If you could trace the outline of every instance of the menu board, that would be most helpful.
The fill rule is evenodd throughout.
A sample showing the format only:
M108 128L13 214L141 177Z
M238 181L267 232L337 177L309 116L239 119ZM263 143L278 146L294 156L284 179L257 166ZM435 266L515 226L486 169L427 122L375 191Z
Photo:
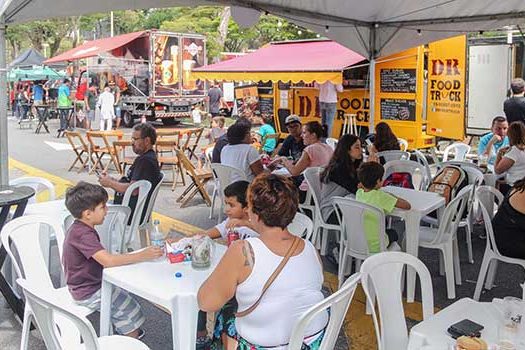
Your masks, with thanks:
M256 85L247 85L245 86L239 86L234 88L235 102L237 106L238 114L239 116L247 118L251 120L259 113L259 97L257 87Z
M396 69L380 69L380 91L387 93L416 93L416 69Z
M381 119L386 120L414 121L415 121L416 117L415 108L416 110L416 104L415 100L407 99L381 99L380 102Z
M259 96L259 109L262 115L266 114L267 115L273 115L274 103L274 99L273 97Z

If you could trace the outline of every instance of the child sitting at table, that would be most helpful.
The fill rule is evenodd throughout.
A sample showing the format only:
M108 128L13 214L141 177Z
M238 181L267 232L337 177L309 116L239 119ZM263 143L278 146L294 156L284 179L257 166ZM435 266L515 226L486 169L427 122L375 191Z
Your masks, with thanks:
M258 233L249 228L249 222L247 200L246 196L249 182L245 181L236 181L226 187L224 190L225 212L228 217L222 222L203 233L214 239L223 237L222 238L226 239L230 229L234 229L239 235L239 239L243 239L251 237L257 237ZM225 336L235 336L234 321L233 315L236 311L237 305L235 298L225 305L221 311L217 314L217 319L213 336L215 344L220 341L223 345L226 343ZM203 349L209 345L206 328L206 313L200 310L198 318L197 350Z
M376 207L382 210L387 214L392 212L394 208L411 209L410 203L405 200L388 193L380 190L383 182L384 169L382 165L376 162L366 162L361 164L357 171L357 176L360 183L360 187L357 191L356 196L356 200ZM380 239L378 235L379 227L379 223L375 214L365 212L364 224L364 228L370 254L380 252ZM398 233L393 229L386 229L387 246L389 246L394 242L398 241Z
M103 268L113 267L155 259L163 255L162 251L159 247L153 246L132 254L110 254L102 245L98 234L94 227L103 223L107 210L106 204L108 197L106 190L101 186L81 181L75 186L67 190L65 198L65 206L76 219L67 232L63 247L63 262L68 288L75 302L92 310L100 310L101 298L101 285ZM125 291L119 288L114 288L111 303L111 317L116 333L140 339L144 336L144 332L140 327L145 320L138 303Z
M227 238L228 230L235 227L235 231L239 234L240 239L257 236L259 235L249 227L247 202L246 195L249 184L247 181L236 181L227 186L224 190L225 212L227 217L224 221L205 232L205 234L214 239L221 237L225 239Z

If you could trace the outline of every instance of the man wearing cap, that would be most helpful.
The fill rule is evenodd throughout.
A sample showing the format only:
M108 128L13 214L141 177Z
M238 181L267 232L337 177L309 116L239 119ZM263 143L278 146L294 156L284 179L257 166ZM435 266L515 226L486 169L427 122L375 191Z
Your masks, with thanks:
M120 89L115 83L115 81L110 81L109 84L110 90L112 94L113 94L115 99L114 106L114 111L116 118L116 128L117 130L120 126L121 120L121 93Z
M296 115L291 115L285 118L285 125L289 135L283 142L278 152L278 155L290 158L295 162L299 160L305 147L303 140L301 136L302 132L302 126L300 118Z
M522 78L513 79L511 83L512 97L508 98L504 103L504 110L507 120L509 124L516 121L520 121L525 124L525 99L524 95L525 87L525 82Z

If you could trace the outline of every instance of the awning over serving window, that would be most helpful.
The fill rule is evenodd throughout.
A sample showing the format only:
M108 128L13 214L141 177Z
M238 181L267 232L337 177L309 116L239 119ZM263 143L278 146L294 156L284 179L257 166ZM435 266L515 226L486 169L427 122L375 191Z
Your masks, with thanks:
M78 60L84 58L96 56L102 53L111 51L120 47L140 37L146 33L146 31L141 31L121 35L113 37L89 41L85 42L84 44L49 59L44 62L44 64L48 64L58 62Z
M195 79L238 81L269 81L298 82L303 81L308 83L316 81L321 83L327 81L342 83L342 71L346 68L364 60L363 56L333 41L327 40L317 40L315 41L305 41L272 43L252 53L236 58L195 69L192 74Z

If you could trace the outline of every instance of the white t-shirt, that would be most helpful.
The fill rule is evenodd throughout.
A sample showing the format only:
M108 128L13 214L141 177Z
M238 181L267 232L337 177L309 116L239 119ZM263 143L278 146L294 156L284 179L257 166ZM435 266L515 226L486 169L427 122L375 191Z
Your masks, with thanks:
M343 86L340 84L334 84L329 81L324 82L323 84L315 83L315 87L319 89L319 101L325 103L337 103L338 101L337 93L343 91Z
M525 175L525 150L520 150L517 146L512 146L509 152L508 152L503 156L514 161L514 164L507 170L506 175L506 180L509 185L513 185L517 181L522 179Z
M251 237L258 237L259 235L258 233L247 227L241 226L242 227L238 227L234 230L239 234L239 239L245 239ZM226 223L227 223L229 219L225 220L214 227L220 232L222 238L227 239L227 235L228 231L226 227Z
M249 144L239 144L235 145L228 145L224 147L221 151L221 164L227 165L233 167L242 171L246 175L247 179L251 182L255 176L250 168L250 166L260 159L260 156L256 149ZM232 177L232 182L238 181L242 179L234 177Z
M194 124L200 124L201 122L201 111L199 109L195 108L192 112L192 116Z

